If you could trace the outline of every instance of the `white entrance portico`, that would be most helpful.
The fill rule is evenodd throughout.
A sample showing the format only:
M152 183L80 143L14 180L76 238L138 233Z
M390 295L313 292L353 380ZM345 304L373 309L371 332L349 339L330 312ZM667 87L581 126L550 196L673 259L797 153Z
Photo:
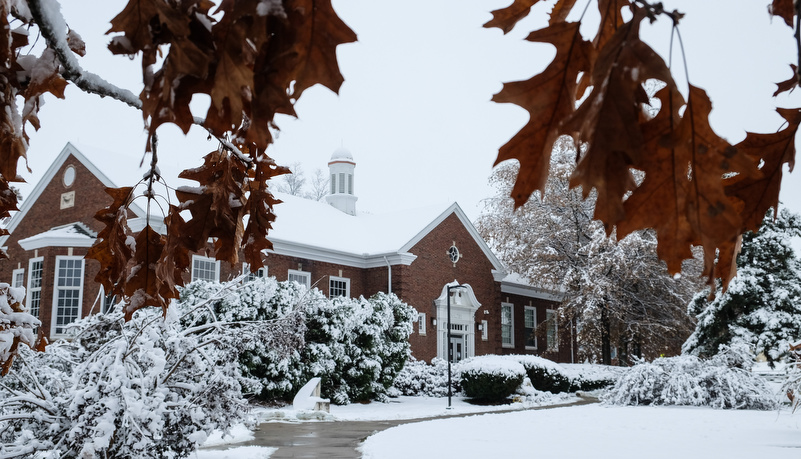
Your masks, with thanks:
M465 288L452 289L450 302L451 316L450 337L447 332L447 304L448 286L461 285L455 280L443 286L441 294L435 301L437 326L437 356L442 359L448 359L454 363L475 355L475 312L481 305L477 300L470 284L461 284Z

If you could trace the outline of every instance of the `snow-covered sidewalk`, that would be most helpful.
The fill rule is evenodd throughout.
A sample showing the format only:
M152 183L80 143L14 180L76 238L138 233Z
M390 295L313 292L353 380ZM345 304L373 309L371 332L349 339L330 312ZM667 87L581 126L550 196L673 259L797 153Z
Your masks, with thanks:
M744 459L762 458L781 459L797 459L801 453L801 415L793 415L788 411L716 410L705 408L667 407L630 407L586 405L546 410L482 415L401 425L368 437L362 448L365 459L381 459L406 458L413 453L416 459L451 457L471 458L488 457L521 458L539 457L641 459L709 458Z

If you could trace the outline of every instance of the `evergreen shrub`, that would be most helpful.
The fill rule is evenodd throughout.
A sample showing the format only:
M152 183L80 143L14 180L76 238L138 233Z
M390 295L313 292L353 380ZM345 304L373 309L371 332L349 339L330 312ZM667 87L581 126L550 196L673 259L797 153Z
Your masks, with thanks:
M526 375L523 365L511 359L495 356L485 356L468 360L460 364L459 371L462 389L465 396L479 402L496 403L504 401L520 387Z

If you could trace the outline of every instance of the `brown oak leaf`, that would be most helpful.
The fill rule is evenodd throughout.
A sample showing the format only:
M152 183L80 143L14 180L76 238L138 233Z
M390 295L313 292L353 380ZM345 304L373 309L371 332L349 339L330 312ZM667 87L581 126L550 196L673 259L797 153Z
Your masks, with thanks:
M561 22L533 32L526 39L530 41L554 44L557 54L549 66L541 73L526 81L505 83L502 90L491 99L499 103L515 103L526 109L530 115L529 121L510 141L500 148L496 164L509 159L518 159L521 167L512 192L517 208L525 203L535 190L543 191L549 171L551 151L562 123L574 110L576 99L576 82L579 72L588 72L594 58L594 50L591 44L583 39L579 31L580 23L567 23Z
M132 258L133 252L130 242L131 233L127 223L128 206L131 202L133 189L129 187L122 188L106 188L105 192L112 197L113 201L110 205L95 214L95 218L106 226L100 231L94 244L88 251L84 258L97 260L101 266L94 280L102 285L107 293L122 294L128 275L128 260Z
M560 22L564 22L575 4L576 0L558 0L551 11L549 21L549 26Z
M123 308L126 322L131 319L134 312L145 307L152 306L161 308L165 315L171 298L166 298L161 295L161 286L162 282L159 278L156 271L157 262L161 258L165 244L165 237L156 232L151 226L147 225L135 238L134 266L130 269L130 274L125 284L124 295L130 299Z
M795 12L794 0L773 0L771 5L769 8L769 12L774 16L778 16L783 19L787 26L793 27L793 20Z
M777 89L773 95L774 97L784 92L792 92L798 85L798 67L794 64L790 64L792 72L792 76L788 79L776 84L777 85Z
M601 51L595 64L591 78L593 90L582 104L565 123L562 132L575 135L579 141L588 143L588 148L581 158L571 179L571 186L581 185L585 197L593 187L597 192L595 218L602 220L608 233L625 215L622 203L625 195L636 186L630 168L639 162L642 155L643 139L639 123L643 106L649 102L642 85L647 79L656 79L666 82L671 88L675 86L668 67L656 52L639 39L639 23L646 17L644 9L636 9L633 19L619 28L613 37Z
M795 156L795 140L801 120L801 110L796 109L778 108L778 112L787 122L787 126L779 132L768 134L761 134L748 132L745 139L735 146L738 150L748 155L756 161L761 159L763 163L760 167L761 175L757 176L735 175L725 180L726 187L725 191L727 195L736 197L744 202L744 208L742 212L744 230L758 231L765 215L770 208L777 209L784 164L788 164L791 172L793 168Z
M486 28L496 27L501 29L505 34L511 31L517 23L528 15L533 5L540 0L516 0L508 7L496 10L492 12L493 18L482 26Z

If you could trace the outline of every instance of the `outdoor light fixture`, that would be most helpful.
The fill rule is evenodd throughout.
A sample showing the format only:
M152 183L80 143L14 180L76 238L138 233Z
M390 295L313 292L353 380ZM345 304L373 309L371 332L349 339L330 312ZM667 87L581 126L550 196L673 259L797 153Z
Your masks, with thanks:
M451 365L452 358L451 341L451 303L450 299L452 290L468 288L464 285L459 284L455 285L447 285L447 321L446 345L448 350L447 354L448 360L448 404L447 409L452 409L451 401L452 395L452 389L451 384L452 380Z
M437 325L437 321L436 318L432 318L432 325L435 326Z

